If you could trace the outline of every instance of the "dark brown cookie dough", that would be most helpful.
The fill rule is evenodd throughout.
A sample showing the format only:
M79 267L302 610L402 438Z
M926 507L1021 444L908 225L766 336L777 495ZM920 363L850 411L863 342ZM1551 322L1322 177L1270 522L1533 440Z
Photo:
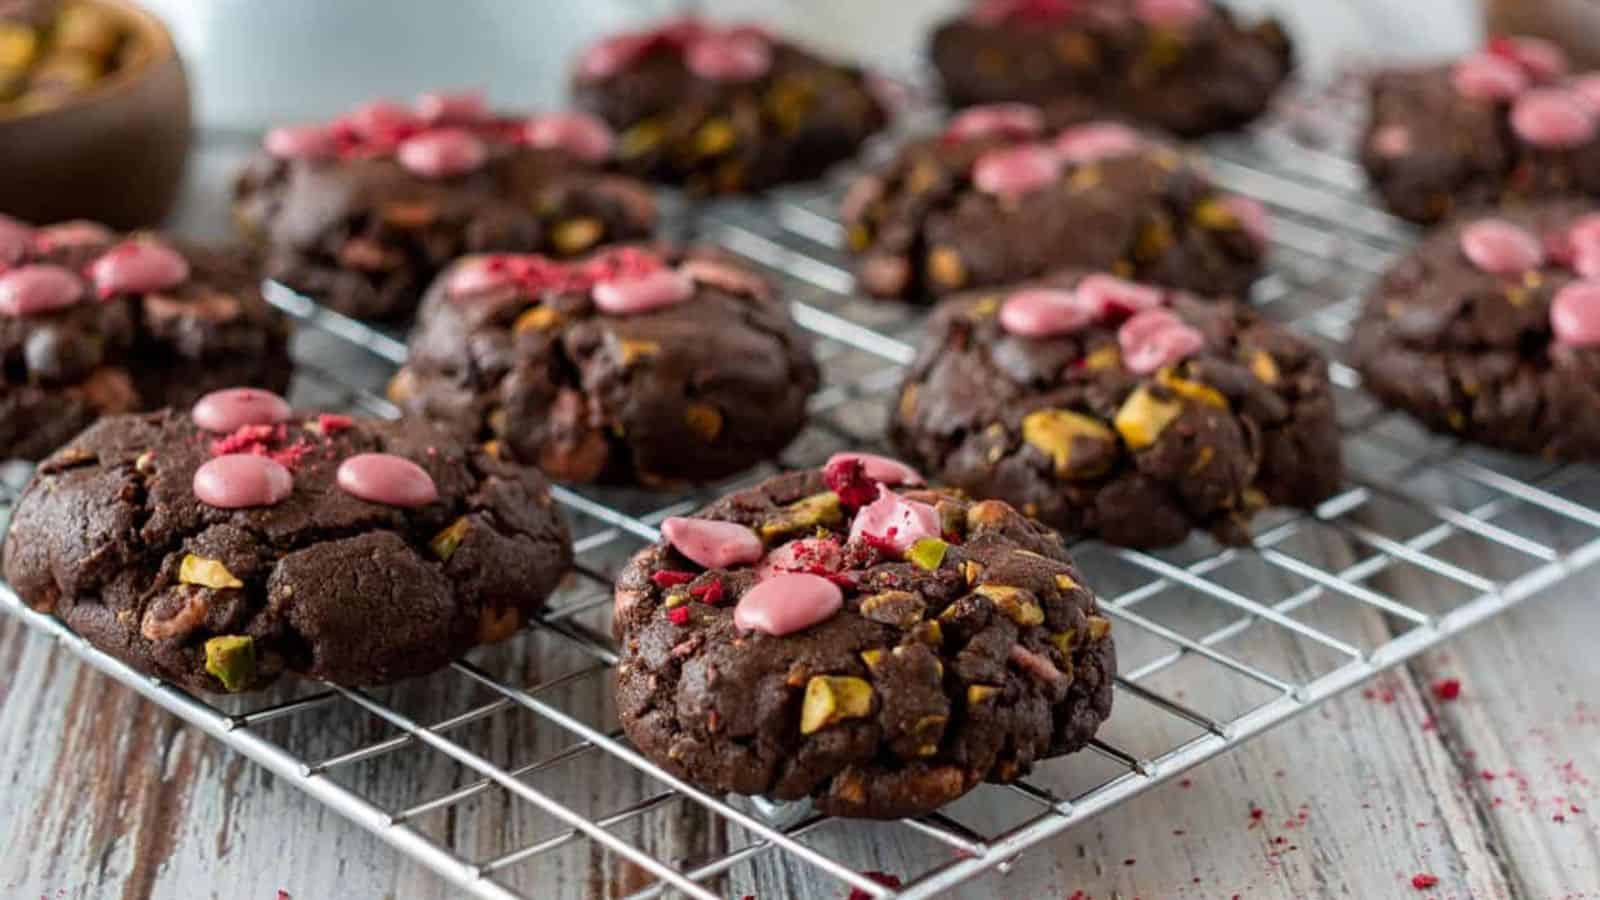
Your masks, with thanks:
M617 686L620 719L632 743L669 771L709 790L812 800L827 814L888 819L931 812L986 781L1007 782L1022 776L1039 760L1081 749L1110 713L1116 662L1110 627L1056 534L999 501L972 502L949 492L901 485L883 491L847 463L832 463L827 471L793 472L721 500L635 557L618 582L615 628L623 646ZM722 565L702 566L675 548L694 545L705 520L736 524L737 540L721 544ZM752 542L754 552L729 556L728 546Z
M848 192L841 211L862 289L875 296L923 299L969 288L1013 283L1072 266L1115 272L1122 276L1212 294L1244 294L1262 271L1266 250L1266 214L1255 201L1222 193L1202 170L1170 144L1107 121L1080 123L1058 131L1047 128L1045 117L1029 106L976 107L955 117L943 135L912 143L881 171L863 176Z
M897 447L936 478L980 496L998 497L1063 530L1129 546L1164 546L1184 540L1193 530L1209 531L1224 543L1248 543L1251 515L1270 504L1312 506L1336 492L1341 476L1339 437L1325 361L1307 345L1235 301L1210 301L1133 285L1134 299L1144 295L1164 333L1139 337L1136 323L1151 313L1127 317L1134 303L1082 318L1077 331L1032 337L1015 334L1007 307L1022 291L974 292L950 299L935 312L924 344L901 390L890 426ZM1085 276L1066 273L1035 286L1054 292L1048 298L1085 297Z
M572 85L577 104L608 121L620 134L618 157L625 170L650 179L681 184L701 193L737 193L817 177L835 164L853 156L862 142L885 125L886 114L860 69L827 61L756 26L719 26L693 19L677 19L650 30L615 35L589 48L578 61Z
M809 343L765 280L709 250L622 248L568 266L538 257L469 257L450 269L429 292L411 340L409 362L390 385L390 397L410 414L438 422L468 440L484 441L508 458L538 465L556 480L657 484L712 481L773 457L796 436L806 421L806 401L820 381ZM637 278L648 293L651 278L682 293L661 305L630 312L599 302L605 283L626 284Z
M657 221L653 195L636 180L605 172L615 141L608 128L591 117L566 114L521 119L490 113L471 96L428 95L414 109L378 100L328 124L279 128L268 134L265 153L240 174L235 190L234 215L242 233L265 252L267 275L346 314L361 318L394 319L411 316L428 284L452 259L474 252L536 252L558 256L577 256L603 244L649 238Z
M151 234L121 236L92 223L76 222L34 229L0 217L0 296L0 365L0 458L41 459L101 415L192 403L202 394L229 384L249 384L282 391L291 376L287 325L259 294L259 271L243 250L205 247ZM155 246L166 267L157 264L157 281L122 280L107 288L94 275L102 258L131 252ZM12 304L27 282L29 294L40 301L39 290L71 290L76 299L66 305L23 308ZM39 285L39 270L46 269L59 285ZM15 282L7 274L25 273Z
M1385 401L1418 417L1430 428L1495 447L1564 460L1600 461L1600 287L1592 279L1600 274L1600 205L1571 201L1461 218L1439 229L1387 273L1368 298L1353 338L1354 357L1363 374L1366 388Z
M1291 70L1291 48L1287 36L1275 20L1245 27L1226 9L1204 0L1106 0L1080 4L1071 0L978 0L966 14L942 25L932 36L931 55L949 101L956 106L1012 101L1047 106L1056 105L1134 119L1186 137L1240 127L1261 115Z
M1518 37L1493 40L1487 49L1451 64L1379 73L1371 85L1371 116L1361 149L1362 162L1386 207L1397 216L1420 223L1437 223L1459 210L1494 204L1510 205L1581 195L1600 195L1600 75L1569 76L1562 51L1547 43Z
M351 686L388 682L434 670L472 647L509 636L538 609L571 562L570 542L541 476L455 444L423 423L389 423L301 413L278 425L246 425L227 435L203 431L182 411L107 417L45 461L17 505L5 547L4 576L29 606L58 616L97 647L140 669L191 689L215 692L258 689L286 671ZM371 453L393 454L417 464L437 496L431 503L404 507L362 499L345 488L351 457ZM226 459L288 469L277 504L223 509L200 500L196 472L231 453Z

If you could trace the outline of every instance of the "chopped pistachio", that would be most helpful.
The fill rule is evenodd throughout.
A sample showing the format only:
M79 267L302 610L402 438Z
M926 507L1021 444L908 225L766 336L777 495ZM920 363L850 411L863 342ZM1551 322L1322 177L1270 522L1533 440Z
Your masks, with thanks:
M975 584L977 580L981 575L983 571L983 566L975 560L968 560L962 563L962 570L964 578L969 585Z
M924 538L915 542L907 551L906 558L918 567L929 572L935 571L941 566L949 547L945 541L935 538Z
M975 588L975 593L990 600L1003 615L1020 625L1029 626L1041 624L1044 620L1043 611L1030 592L1020 588L1005 585L983 584Z
M180 564L179 577L180 582L216 589L243 588L244 584L225 567L220 561L201 557L187 553Z
M469 528L469 520L465 517L460 517L435 535L430 541L429 547L437 558L448 563L465 537Z
M592 217L581 217L562 222L556 225L551 232L551 240L558 253L567 256L575 255L595 245L604 234L604 225L599 219Z
M1000 689L994 686L976 684L968 686L967 693L967 701L969 705L977 705L989 700L998 694Z
M688 406L685 415L685 422L693 434L704 443L712 443L721 433L723 425L723 415L716 407L703 403L693 403Z
M1012 511L1010 505L1002 501L994 500L985 500L973 505L967 512L967 523L969 532L985 525L996 525L1006 520Z
M1241 226L1240 220L1234 211L1223 200L1213 197L1205 200L1196 205L1192 213L1193 221L1203 229L1219 231L1228 230L1238 230Z
M733 125L728 119L719 117L707 120L696 132L694 139L694 147L697 154L707 157L721 155L733 147L737 140L737 134Z
M1120 348L1115 345L1107 344L1093 350L1084 359L1085 367L1093 371L1115 368L1121 365L1121 355Z
M1131 450L1139 451L1153 445L1165 429L1182 411L1182 406L1178 402L1157 399L1146 386L1142 386L1131 394L1118 411L1115 418L1115 427Z
M135 470L144 475L149 475L155 471L155 452L147 450L139 455L136 459L134 464Z
M881 649L871 649L860 653L861 658L868 669L875 672L882 663L885 655L885 651Z
M1112 631L1112 624L1109 619L1099 616L1088 616L1088 635L1091 640L1099 641L1104 639Z
M1275 359L1265 351L1257 350L1250 356L1249 367L1259 380L1268 385L1276 385L1280 379L1281 374Z
M948 289L959 288L966 283L968 275L963 261L958 251L948 247L935 247L929 254L927 264L928 275L937 284Z
M1199 382L1179 377L1171 367L1160 369L1157 375L1158 382L1179 396L1207 405L1227 410L1229 405L1225 397L1216 389Z
M902 420L911 420L915 417L920 391L920 385L916 383L907 383L903 389L900 396L898 406L899 415Z
M1115 433L1107 426L1095 418L1066 409L1045 409L1031 413L1022 420L1023 440L1051 458L1058 476L1064 478L1092 478L1104 473L1114 458L1108 453L1084 453L1078 442L1085 441L1109 446L1116 441Z
M536 305L519 315L513 324L513 331L517 334L548 331L558 326L564 318L560 312L553 308L542 305Z
M229 692L239 691L249 685L255 676L256 668L256 655L252 636L229 635L210 638L204 645L206 671L218 679Z
M666 135L666 125L659 119L645 119L624 131L618 138L618 157L624 159L632 159L652 153L660 146Z
M763 539L768 541L806 531L822 525L836 525L843 520L843 509L838 495L830 491L803 498L780 509L775 516L759 526L758 531Z
M1049 639L1065 659L1070 659L1072 649L1077 641L1077 629L1069 628L1064 631L1049 634Z
M865 679L848 676L814 676L808 681L802 707L801 722L801 734L812 734L843 719L866 717L871 711L873 689Z
M1058 574L1053 577L1058 588L1064 591L1069 591L1079 588L1078 583L1068 575L1064 574Z
M861 615L869 620L902 628L910 628L922 620L926 610L926 604L917 594L906 591L891 590L872 595L862 599L858 608Z

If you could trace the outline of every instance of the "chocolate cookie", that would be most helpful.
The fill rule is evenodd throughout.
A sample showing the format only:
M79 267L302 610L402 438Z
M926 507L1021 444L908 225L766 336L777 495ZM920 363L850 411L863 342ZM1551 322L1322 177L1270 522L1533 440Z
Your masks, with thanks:
M606 172L615 142L611 129L592 117L576 114L516 118L489 112L476 95L429 94L412 108L378 100L330 123L279 128L266 134L265 154L242 172L235 188L234 214L243 233L267 252L267 275L348 315L376 319L402 318L414 312L423 290L450 261L464 254L503 251L575 256L609 242L643 239L653 232L656 216L653 197L642 183Z
M625 170L655 180L682 184L699 193L730 193L759 190L779 183L816 178L834 164L853 156L864 140L884 126L887 116L860 69L827 61L754 25L719 26L684 17L649 30L619 34L593 45L580 57L572 80L577 104L601 117L620 132L618 157Z
M35 229L0 215L0 458L38 459L56 448L101 415L192 403L201 394L228 384L253 384L281 391L288 383L291 369L287 350L287 326L259 294L259 274L246 252L202 247L147 233L121 237L102 226L79 221Z
M558 480L661 484L711 481L777 455L806 422L806 401L820 381L809 344L763 279L710 250L619 248L569 265L534 256L471 256L450 269L430 290L411 340L408 364L390 384L390 398L410 414L442 423L466 440L487 441L495 453L536 465Z
M964 15L941 26L932 36L931 55L949 101L956 106L1014 101L1124 116L1189 137L1239 127L1262 115L1291 70L1291 46L1276 20L1242 27L1227 9L1203 0L980 0Z
M1354 353L1368 389L1386 402L1412 413L1431 428L1495 447L1565 460L1600 461L1600 280L1600 204L1569 201L1461 219L1438 230L1388 272L1368 298L1354 335Z
M15 508L4 556L4 576L29 606L58 616L91 643L135 667L194 690L237 692L264 687L286 671L351 686L381 683L433 671L477 644L506 638L537 610L571 562L570 541L540 475L455 444L422 422L393 423L294 412L275 393L231 389L203 397L191 411L107 417L43 462Z
M1249 543L1249 517L1270 503L1310 507L1337 491L1341 475L1339 436L1326 363L1312 348L1234 300L1211 301L1097 274L1063 274L1021 289L963 294L938 307L899 396L890 429L895 445L941 480L980 496L1001 498L1058 528L1124 545L1146 547L1179 543L1194 529L1206 529L1227 544Z
M1372 114L1362 149L1362 160L1386 207L1396 215L1421 223L1435 223L1460 210L1487 204L1507 204L1580 195L1600 195L1600 73L1571 77L1566 57L1556 45L1533 38L1503 38L1492 41L1487 49L1452 64L1380 73L1371 86Z
M850 249L858 255L857 275L866 292L885 297L923 298L981 286L1013 283L1070 266L1113 271L1119 275L1212 294L1242 294L1261 272L1266 250L1266 213L1256 201L1221 193L1206 174L1171 145L1109 121L1087 122L1051 134L1044 115L1032 107L1006 104L972 108L956 116L942 135L912 143L881 171L861 177L846 195L841 212Z
M616 681L619 716L632 743L669 771L711 791L812 799L826 814L890 819L933 812L985 781L1008 782L1025 775L1036 761L1081 749L1110 713L1116 663L1110 627L1056 534L1001 501L972 502L950 491L920 488L921 479L903 464L877 457L841 453L824 470L789 473L732 495L695 515L662 523L666 539L637 554L617 583L615 629L623 645Z

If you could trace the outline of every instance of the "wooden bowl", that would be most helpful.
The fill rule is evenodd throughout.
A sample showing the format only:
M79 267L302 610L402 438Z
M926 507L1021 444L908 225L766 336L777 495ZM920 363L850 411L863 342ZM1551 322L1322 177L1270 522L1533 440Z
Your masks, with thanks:
M122 229L158 224L166 215L176 199L190 145L190 100L186 75L169 32L158 19L128 0L86 0L118 16L127 24L134 47L126 65L59 107L0 116L0 157L4 158L4 175L0 177L0 212L39 224L84 217Z

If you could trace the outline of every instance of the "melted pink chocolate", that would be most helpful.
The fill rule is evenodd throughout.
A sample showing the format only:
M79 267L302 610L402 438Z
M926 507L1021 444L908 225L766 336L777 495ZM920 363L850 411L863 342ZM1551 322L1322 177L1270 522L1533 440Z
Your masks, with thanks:
M616 142L614 131L603 121L585 113L569 112L536 117L528 121L524 128L524 139L532 147L561 150L580 160L591 163L601 163L611 158Z
M770 70L772 63L772 50L765 40L754 34L739 32L708 32L689 44L684 52L685 65L695 74L709 80L728 82L743 82L762 77Z
M834 454L825 462L824 469L828 469L844 461L857 461L862 464L865 475L869 478L889 486L920 485L925 483L921 474L915 469L899 460L876 454L861 452L847 451Z
M694 282L711 286L731 294L765 298L769 293L769 286L761 277L744 269L712 260L695 259L686 261L677 270Z
M950 121L944 133L945 140L960 142L993 137L1002 137L1026 140L1035 137L1043 132L1045 126L1043 114L1034 106L1018 103L998 103L971 107L955 115Z
M841 588L821 576L810 574L781 574L761 582L741 596L734 613L734 624L742 630L757 631L776 637L792 634L818 625L835 615L843 605L843 593Z
M1569 284L1557 293L1551 305L1550 314L1551 328L1556 341L1569 346L1586 348L1600 346L1600 281L1586 280Z
M985 193L1002 196L1020 196L1036 191L1057 181L1060 177L1063 166L1061 158L1052 150L1044 146L1031 144L988 151L978 158L974 165L972 177L975 187Z
M1096 273L1084 277L1077 286L1076 293L1081 304L1095 310L1100 317L1123 316L1162 307L1166 301L1166 292L1160 288L1123 279L1103 273Z
M1487 52L1520 66L1532 79L1546 83L1558 80L1568 72L1570 65L1566 52L1552 42L1538 38L1519 36L1504 36L1492 39L1489 43Z
M419 117L431 125L470 125L489 119L491 115L482 92L473 90L456 92L433 91L420 94L415 103L415 110Z
M493 255L472 257L462 261L453 267L446 283L446 291L449 296L454 297L482 294L517 285L519 281L516 272L504 256Z
M905 498L880 485L878 498L858 511L852 524L849 536L851 541L865 539L902 555L917 541L926 538L938 538L942 535L939 516L934 506Z
M91 263L87 270L99 296L105 298L121 293L136 294L166 290L176 286L188 279L190 270L187 260L175 250L164 244L150 239L138 239L124 242L112 248Z
M240 387L214 391L200 398L191 409L190 417L197 426L207 431L222 434L231 433L244 426L257 425L273 425L288 421L292 415L291 407L285 399L275 393L255 388Z
M1054 141L1054 149L1067 163L1084 164L1141 153L1147 142L1139 132L1125 125L1114 122L1092 122L1066 129Z
M336 482L343 491L362 500L394 507L411 508L425 506L438 500L438 490L433 478L425 469L408 459L396 455L380 453L364 453L347 458L340 465L336 474Z
M1511 113L1512 128L1519 138L1535 146L1548 149L1569 149L1591 142L1600 128L1600 116L1591 102L1581 94L1567 89L1546 88L1528 91L1517 98Z
M1010 661L1031 676L1047 683L1057 683L1065 679L1065 674L1060 670L1046 657L1028 649L1019 644L1013 644L1008 654Z
M843 564L843 549L838 540L830 538L805 538L784 544L768 553L759 562L756 572L758 580L765 580L780 575L800 572L804 573L837 572Z
M396 156L402 166L413 173L426 178L450 178L468 174L482 167L488 158L488 148L482 140L471 132L456 128L443 128L422 133L407 139L398 146Z
M287 160L321 160L334 158L338 151L338 141L328 129L318 123L277 127L271 130L265 136L264 147L269 154L277 158Z
M115 234L107 227L98 223L86 220L72 220L41 227L34 231L34 246L42 252L68 247L90 246L100 244L108 244L115 240Z
M293 491L293 475L281 464L267 457L249 453L219 456L203 464L194 475L191 489L201 502L216 508L233 509L276 505L288 497Z
M420 131L424 125L422 118L406 106L391 100L381 99L361 104L343 120L358 134L370 141L383 144L396 143Z
M595 81L606 79L628 68L634 61L662 44L651 34L621 34L600 41L590 46L580 57L577 67L577 73L580 80Z
M597 308L610 315L630 315L643 313L680 303L690 298L694 292L693 280L678 270L663 269L637 276L599 281L593 286L592 297Z
M662 535L681 555L708 569L725 568L756 563L763 557L763 547L760 539L751 528L737 523L696 518L673 517L665 520L661 526Z
M1099 304L1085 301L1083 293L1056 289L1028 289L1014 293L1007 298L999 311L999 322L1004 330L1019 337L1034 338L1054 337L1077 332L1099 320L1103 309Z
M1533 233L1506 221L1498 219L1482 219L1462 228L1459 240L1462 251L1471 263L1483 272L1503 275L1519 274L1542 265L1545 257L1542 242Z
M1189 357L1203 348L1205 342L1202 334L1167 310L1157 309L1139 313L1123 324L1117 334L1125 365L1132 371L1139 374L1150 374Z
M45 314L75 305L83 298L85 284L73 271L60 266L45 264L20 266L0 274L0 315L11 317L25 317Z
M1470 99L1491 101L1512 99L1530 88L1531 80L1525 71L1518 65L1493 54L1479 53L1465 58L1456 64L1452 72L1452 81L1457 93Z

